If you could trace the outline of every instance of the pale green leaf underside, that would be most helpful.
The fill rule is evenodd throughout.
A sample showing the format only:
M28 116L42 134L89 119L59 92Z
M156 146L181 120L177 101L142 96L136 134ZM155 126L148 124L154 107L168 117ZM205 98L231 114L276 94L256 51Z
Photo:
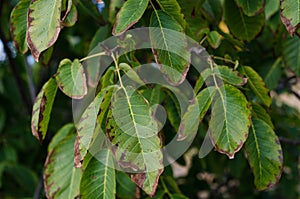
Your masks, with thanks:
M141 18L147 7L149 2L149 0L127 0L123 5L121 9L117 15L113 30L113 34L116 35L122 34L125 31L137 22Z
M156 28L150 28L150 36L151 44L153 48L157 53L156 61L160 64L161 70L172 83L181 83L184 79L186 75L187 71L189 67L189 52L186 50L187 46L187 40L182 35L177 32L183 32L183 28L169 15L162 11L153 11L150 21L150 26Z
M79 195L79 189L80 179L83 171L79 168L75 168L73 163L74 159L74 150L75 132L74 134L70 134L58 143L53 149L53 150L48 153L47 159L45 165L44 177L45 187L47 198L64 199L69 198L73 198ZM56 136L60 136L58 133Z
M31 127L33 135L37 138L40 142L43 141L46 135L50 118L50 116L54 100L56 95L57 89L57 84L54 78L50 78L44 85L41 90L37 96L33 106L32 116L31 123Z
M265 105L269 107L271 105L272 101L271 97L269 95L269 91L266 86L264 81L254 69L248 66L246 66L242 69L248 79L247 83L250 87L252 90L257 96Z
M260 14L252 17L247 16L238 8L233 0L226 0L225 3L225 21L233 35L239 39L243 40L250 41L256 37L258 35L262 28L264 24L265 17L263 13Z
M235 153L239 151L245 141L246 141L250 124L250 111L248 107L248 103L244 95L236 88L230 85L225 85L217 89L214 99L213 103L211 119L209 123L211 137L217 151L224 153L230 158L233 158Z
M248 16L252 16L256 15L259 11L262 11L264 4L265 3L264 0L235 0L239 7L241 7L244 13Z
M80 160L83 160L86 155L92 140L96 126L97 119L101 104L102 103L104 98L108 91L113 89L113 87L107 87L107 88L98 93L95 98L91 103L85 110L81 117L81 118L76 126L77 130L78 139L79 142Z
M108 165L113 165L113 160L111 152L106 149L102 149L95 157L97 158L92 158L88 164L83 174L80 184L80 199L110 199L115 198L116 190L116 181L115 172L114 168L109 167Z
M210 88L206 88L199 93L194 100L189 106L181 121L178 134L178 139L180 140L184 139L190 135L196 133L198 129L199 124L202 120L211 104L211 100L213 96L215 93L215 87L208 87Z
M247 155L248 160L253 172L254 176L254 181L255 185L258 190L263 190L267 189L271 187L278 182L281 175L283 157L282 154L282 149L280 144L278 138L270 126L263 121L259 119L253 119L252 124L250 131L249 136L245 144L245 148Z
M60 63L56 75L56 79L59 87L63 93L70 97L75 99L79 99L85 96L87 93L86 77L84 71L82 64L80 63L78 59L76 59L72 62L68 59L63 59Z
M107 126L109 134L112 138L112 143L117 146L115 153L116 160L118 161L120 166L130 171L139 171L139 173L133 175L132 180L146 192L150 195L154 194L159 176L163 170L162 159L161 145L157 130L157 123L152 116L152 112L148 103L139 93L129 88L121 88L114 93L112 103L112 110L109 117L109 126ZM143 180L139 179L140 176Z
M61 29L61 22L60 18L61 12L61 4L62 4L61 0L51 0L53 1L45 0L36 0L31 2L28 13L27 22L27 43L30 49L35 60L38 61L41 52L47 49L54 44L58 37L59 33Z
M15 45L19 52L23 53L23 54L27 52L28 49L26 41L27 15L28 8L31 1L29 0L21 0L12 11L11 14L10 21L11 19L11 27L10 27L13 40Z

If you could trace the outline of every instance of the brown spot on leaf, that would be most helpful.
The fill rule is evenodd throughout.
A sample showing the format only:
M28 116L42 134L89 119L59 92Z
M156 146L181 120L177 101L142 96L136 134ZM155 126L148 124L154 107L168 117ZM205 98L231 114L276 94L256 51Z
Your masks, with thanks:
M77 134L76 139L74 145L74 165L76 168L80 168L82 165L81 158L82 160L82 158L80 154L80 149L79 145L80 145L79 137Z
M300 24L298 24L295 26L293 26L291 22L293 20L291 19L287 19L282 13L282 9L280 14L281 18L281 19L286 28L290 35L294 35L298 28L299 28ZM281 0L281 4L282 2L282 0Z

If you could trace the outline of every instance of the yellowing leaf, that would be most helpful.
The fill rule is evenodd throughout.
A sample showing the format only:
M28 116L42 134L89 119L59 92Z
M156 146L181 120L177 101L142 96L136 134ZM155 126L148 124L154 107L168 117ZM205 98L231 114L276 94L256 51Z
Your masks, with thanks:
M53 45L57 39L61 28L61 22L60 18L61 4L62 4L61 0L33 0L30 4L28 13L27 22L27 33L26 37L27 43L35 60L38 61L41 52L47 49Z

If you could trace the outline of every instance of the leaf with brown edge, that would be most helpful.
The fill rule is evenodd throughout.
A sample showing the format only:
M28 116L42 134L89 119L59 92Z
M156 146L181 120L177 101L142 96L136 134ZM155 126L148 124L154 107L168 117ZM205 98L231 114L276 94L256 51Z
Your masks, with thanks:
M117 15L113 29L112 33L114 34L112 35L119 35L123 33L133 25L138 22L139 19L141 18L147 7L149 2L149 0L127 0L123 5Z
M68 96L74 99L80 99L84 97L87 93L87 87L86 78L82 64L81 64L77 58L73 62L68 59L63 59L60 63L57 72L55 76L59 87L62 92Z
M24 54L25 53L27 52L28 48L26 41L26 32L27 14L28 8L30 4L30 0L21 0L14 8L11 13L10 20L11 26L10 24L10 29L13 41L15 46L18 50L19 52Z
M56 41L58 37L59 33L61 29L61 10L62 0L51 0L53 1L45 0L32 0L30 4L29 9L27 16L27 25L26 40L28 45L35 60L35 62L39 60L40 53L45 50L52 46Z
M241 69L242 73L248 78L247 83L251 89L262 102L268 107L271 105L272 101L272 100L269 94L269 89L267 88L265 83L260 75L252 68L248 66L242 66Z
M265 121L258 119L253 119L252 124L250 130L249 136L245 144L245 149L247 156L248 161L251 167L254 177L254 181L255 185L258 190L263 190L268 189L275 185L279 180L281 176L283 165L283 158L282 149L278 138L273 130Z
M290 35L294 35L300 25L300 0L282 0L280 1L281 15L281 19L283 23L288 31Z
M54 100L56 95L57 89L57 84L54 78L53 77L47 82L46 82L37 96L37 97L33 106L32 116L31 123L32 134L41 142L43 141L46 135L50 118L50 116Z
M235 153L239 151L243 145L247 138L250 125L250 111L248 107L248 102L243 93L233 86L229 85L225 85L221 87L217 87L216 93L213 98L212 111L211 118L209 123L210 131L211 138L216 150L227 155L230 159L234 158Z
M61 199L70 198L76 198L79 194L79 187L82 174L82 170L73 166L74 152L73 147L75 139L75 131L72 130L68 132L67 136L63 135L62 137L59 133L66 133L61 130L52 138L57 141L56 137L59 137L58 141L59 140L53 148L48 148L48 153L46 161L44 167L45 167L44 174L44 185L47 198L63 198ZM64 136L66 136L62 139L60 139Z

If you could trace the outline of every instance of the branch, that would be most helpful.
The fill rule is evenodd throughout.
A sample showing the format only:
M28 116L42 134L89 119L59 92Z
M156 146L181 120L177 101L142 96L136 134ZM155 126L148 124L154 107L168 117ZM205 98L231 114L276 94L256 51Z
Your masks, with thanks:
M279 137L279 139L281 142L293 145L300 145L300 140L296 140L283 137Z

